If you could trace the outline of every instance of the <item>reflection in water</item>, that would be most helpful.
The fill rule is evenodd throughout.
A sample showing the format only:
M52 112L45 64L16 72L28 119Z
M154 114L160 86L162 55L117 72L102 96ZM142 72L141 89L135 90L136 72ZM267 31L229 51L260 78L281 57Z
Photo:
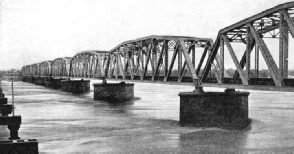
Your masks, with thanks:
M179 92L192 91L193 87L174 85L151 84L145 83L136 83L134 88L135 96L133 100L125 102L106 102L93 100L93 87L91 87L91 92L79 95L75 95L57 90L50 89L23 82L17 82L15 85L15 94L16 114L22 116L22 123L19 133L20 137L24 139L38 139L40 152L59 153L100 153L104 152L111 153L248 153L269 153L274 152L279 153L283 152L285 153L293 151L294 140L294 136L293 132L294 128L294 93L250 91L249 102L249 114L251 119L253 119L251 128L243 131L229 131L212 128L208 129L201 128L183 127L179 127ZM4 92L11 103L11 98L10 83L3 82L3 86ZM7 138L8 136L7 126L0 126L0 139ZM218 91L223 90L210 88L203 90Z
M204 131L192 132L194 133L181 134L180 137L180 148L182 153L188 153L192 151L199 153L224 153L228 152L235 153L239 152L243 150L247 143L247 133L246 131L234 132L229 131L213 130L202 130Z
M94 103L94 107L99 109L104 108L104 111L108 111L112 113L120 114L124 115L122 114L130 114L129 112L132 108L132 106L136 100L141 100L137 97L132 100L124 101L120 102L116 102L100 101L95 101Z

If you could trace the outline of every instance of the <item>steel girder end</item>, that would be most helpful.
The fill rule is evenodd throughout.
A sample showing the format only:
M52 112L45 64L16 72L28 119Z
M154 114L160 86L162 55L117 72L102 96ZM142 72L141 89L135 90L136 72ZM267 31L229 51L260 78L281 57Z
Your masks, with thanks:
M107 84L106 77L104 76L100 77L97 78L100 79L101 79L103 84Z
M199 93L205 93L203 90L203 88L201 84L200 85L200 80L198 79L193 79L193 82L195 86L195 90L193 92L201 94Z
M205 93L202 86L196 86L194 91L193 92L198 94L202 94Z
M227 93L233 93L237 91L233 88L227 88L227 90L226 88L224 92Z

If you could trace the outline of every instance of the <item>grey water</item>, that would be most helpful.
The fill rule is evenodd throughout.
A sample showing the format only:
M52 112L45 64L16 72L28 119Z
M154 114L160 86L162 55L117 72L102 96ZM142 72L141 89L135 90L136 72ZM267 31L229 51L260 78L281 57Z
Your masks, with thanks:
M292 153L294 149L294 93L284 92L274 92L245 90L250 92L249 99L249 115L252 120L251 126L241 131L232 131L215 128L205 128L179 127L179 92L192 91L193 87L189 86L143 83L135 83L134 92L135 98L129 102L111 104L107 102L97 101L93 101L93 88L91 88L91 92L80 95L76 95L23 82L14 82L15 103L16 109L14 114L22 116L22 122L19 132L19 136L23 139L37 139L39 142L39 152L42 153ZM4 93L11 104L11 83L3 81L2 84ZM6 126L0 126L0 139L3 140L9 138L9 132ZM223 89L215 88L204 88L205 91L223 91ZM92 83L101 81L90 81Z

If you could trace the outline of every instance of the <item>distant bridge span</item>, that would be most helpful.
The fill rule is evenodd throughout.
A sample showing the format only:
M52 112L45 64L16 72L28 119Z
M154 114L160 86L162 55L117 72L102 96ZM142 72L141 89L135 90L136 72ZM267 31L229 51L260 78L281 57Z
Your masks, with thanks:
M110 79L125 80L177 83L187 83L198 87L202 86L225 87L243 89L278 90L279 91L294 91L294 79L288 79L288 72L289 34L294 38L294 2L289 2L264 11L260 13L220 30L214 43L212 39L181 36L158 36L154 35L124 42L116 46L108 52L104 51L86 51L78 53L74 57L60 58L50 61L24 66L22 69L22 76L46 77L61 78L59 77L90 78L105 77ZM225 75L226 62L225 58L233 61L236 71L233 76L229 78ZM260 60L264 61L270 73L269 78L262 78L259 73L259 68ZM266 42L273 39L279 39L274 43L279 49L277 53L279 56L277 61L273 56L275 52L270 50ZM237 44L245 49L241 51L233 47ZM239 60L236 55L241 55ZM254 67L252 70L251 63Z

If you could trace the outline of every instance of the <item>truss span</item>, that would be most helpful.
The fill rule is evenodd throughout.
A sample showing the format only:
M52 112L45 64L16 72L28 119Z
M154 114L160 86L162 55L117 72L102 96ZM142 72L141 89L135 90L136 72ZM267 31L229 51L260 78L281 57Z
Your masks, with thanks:
M64 57L62 58L58 58L54 60L53 59L52 66L52 70L51 68L52 73L51 73L53 77L57 77L68 76L70 71L70 64L71 58L69 57Z
M47 71L36 72L37 64L24 66L22 70L24 76L33 75L45 75L73 77L87 78L104 77L120 80L142 80L162 82L184 82L193 83L196 87L203 86L213 86L247 88L261 85L281 88L285 87L290 88L294 87L294 80L288 78L288 71L289 35L294 36L294 2L289 2L264 11L220 30L214 44L212 39L181 36L162 36L154 35L124 42L118 45L109 51L85 51L77 54L71 58L65 59L60 58L56 59L52 62L51 73L47 67ZM235 67L235 71L232 76L226 75L227 60L231 60ZM264 77L260 75L260 60L264 61L266 68L270 72L270 76ZM266 39L279 39L274 42L279 49L277 54L268 47ZM236 43L244 48L241 52L235 48ZM273 56L278 54L278 59Z
M51 76L51 73L52 61L43 61L45 62L41 62L40 65L40 76Z
M22 76L31 76L32 74L32 65L26 65L22 67Z
M69 76L74 77L83 77L87 78L100 77L104 77L105 75L105 70L104 65L105 67L105 62L107 59L108 52L106 51L86 51L78 53L71 59L70 66L71 64L70 72Z
M167 81L190 82L194 82L195 85L198 85L198 75L204 59L208 49L213 44L212 39L181 36L154 36L150 36L124 42L120 44L111 50L110 51L105 74L110 78L138 80L147 80L169 82ZM195 62L195 56L203 54L199 62ZM202 51L196 53L196 48L202 49ZM173 68L176 64L177 69Z
M293 38L294 36L294 25L293 21L294 17L294 2L289 2L264 11L260 13L220 30L213 46L211 49L211 54L206 63L203 74L200 78L200 82L207 82L208 73L212 69L211 65L217 54L220 54L220 66L217 71L221 80L221 84L231 84L254 85L271 85L280 87L283 86L293 86L293 81L288 78L288 68L289 32ZM225 78L224 74L225 66L225 56L226 52L229 53L227 58L231 59L233 61L236 68L236 72L232 78ZM276 45L279 49L279 60L275 61L273 57L274 50L270 50L264 39L277 39L278 37L279 41ZM264 60L267 67L270 73L270 78L262 78L259 73L259 66L260 60ZM241 54L242 56L239 60L236 55L241 51L235 52L237 51L232 48L235 43L243 44L245 51ZM254 68L251 67L252 56L254 59Z
M32 72L34 76L36 76L40 75L39 72L40 74L39 67L40 63L36 63L32 65Z

